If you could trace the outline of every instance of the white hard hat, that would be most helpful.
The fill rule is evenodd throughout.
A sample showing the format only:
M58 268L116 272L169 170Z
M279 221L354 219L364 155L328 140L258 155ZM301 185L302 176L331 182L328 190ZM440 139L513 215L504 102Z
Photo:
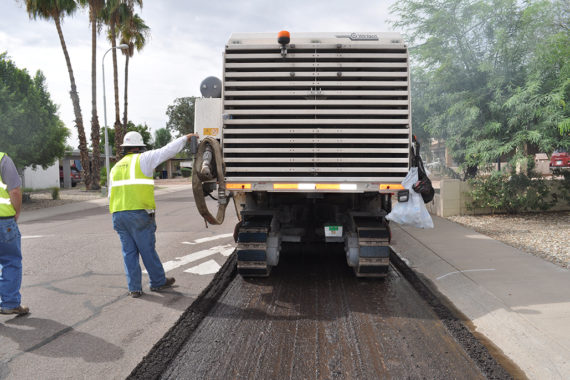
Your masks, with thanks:
M140 133L139 133L135 131L130 131L125 134L123 142L122 147L138 147L136 146L144 147L146 146Z

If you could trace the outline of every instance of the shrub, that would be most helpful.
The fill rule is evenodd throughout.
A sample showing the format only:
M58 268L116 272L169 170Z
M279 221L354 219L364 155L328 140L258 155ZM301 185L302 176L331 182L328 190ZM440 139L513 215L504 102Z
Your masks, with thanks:
M22 195L22 202L25 203L31 202L31 192L27 192L25 190Z
M192 169L190 168L183 167L182 169L181 167L181 172L182 176L186 178L191 176L192 172Z
M53 200L57 200L60 199L59 193L60 191L61 190L57 187L53 187L51 190L51 196Z
M518 174L514 173L494 172L489 176L478 176L468 181L473 189L470 193L472 200L466 207L471 210L479 208L490 208L493 212L502 211L512 214L527 211L546 210L552 207L556 203L552 200L547 200L551 190L544 180L531 171L528 176L522 173Z
M555 169L552 174L555 176L561 176L563 177L560 184L558 188L558 192L554 193L553 196L556 200L559 199L565 200L567 204L570 205L570 169Z

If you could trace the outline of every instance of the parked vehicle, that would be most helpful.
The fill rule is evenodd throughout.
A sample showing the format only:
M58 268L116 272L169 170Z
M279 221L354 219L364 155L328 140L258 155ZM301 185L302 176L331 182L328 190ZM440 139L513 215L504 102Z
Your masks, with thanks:
M71 173L70 171L71 183L72 187L75 187L81 180L81 176L79 171L76 167L72 166L71 167ZM64 180L63 169L64 168L60 166L59 168L60 186L63 186Z
M570 155L566 149L560 149L555 150L552 155L550 161L549 167L551 171L558 169L570 169Z

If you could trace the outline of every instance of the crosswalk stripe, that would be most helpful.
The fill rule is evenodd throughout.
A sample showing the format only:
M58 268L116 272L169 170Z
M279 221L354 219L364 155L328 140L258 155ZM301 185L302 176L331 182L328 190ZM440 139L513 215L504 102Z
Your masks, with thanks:
M208 261L188 269L184 270L184 272L189 273L201 275L205 275L217 273L221 267L215 260L208 260Z
M179 267L190 263L218 253L227 256L233 252L234 248L230 243L226 245L213 247L212 248L196 252L180 257L179 257L174 260L168 261L162 264L165 272L170 271ZM148 273L146 270L142 273Z
M225 238L232 237L234 233L226 233L228 234L223 234L197 239L191 242L184 241L182 244L193 245L211 241Z

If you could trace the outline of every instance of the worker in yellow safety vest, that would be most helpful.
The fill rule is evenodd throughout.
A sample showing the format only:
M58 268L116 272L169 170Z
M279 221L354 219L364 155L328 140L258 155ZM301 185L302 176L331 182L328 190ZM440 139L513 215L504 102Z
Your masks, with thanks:
M110 211L112 215L113 227L117 232L120 238L129 294L132 298L138 298L143 294L142 287L142 275L139 260L140 256L149 275L151 291L159 291L171 287L175 281L174 277L167 278L163 267L155 247L155 235L156 227L155 216L154 181L152 176L155 168L163 162L175 156L195 134L189 134L179 138L159 149L146 151L142 136L138 132L133 131L126 133L122 145L125 155L111 170L109 183Z
M0 314L12 314L23 315L29 313L29 308L25 306L21 305L21 298L20 289L22 281L22 269L21 236L17 223L20 213L22 200L21 185L21 179L13 162L9 156L0 151Z

